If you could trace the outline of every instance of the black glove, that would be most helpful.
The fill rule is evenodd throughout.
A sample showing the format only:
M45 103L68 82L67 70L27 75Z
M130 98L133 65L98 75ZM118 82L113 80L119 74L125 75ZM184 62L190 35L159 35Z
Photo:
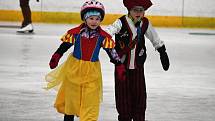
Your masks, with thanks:
M169 61L168 54L167 56L165 45L163 45L163 46L157 49L160 54L160 58L163 69L166 71L169 69L170 62Z

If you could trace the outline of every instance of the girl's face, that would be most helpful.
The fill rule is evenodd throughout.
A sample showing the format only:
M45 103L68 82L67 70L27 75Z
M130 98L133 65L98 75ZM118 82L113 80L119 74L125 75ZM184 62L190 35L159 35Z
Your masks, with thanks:
M86 21L87 26L91 29L95 29L100 25L101 21L100 17L98 16L91 16L87 18Z
M144 15L145 11L144 13L144 10L139 9L141 10L135 9L131 9L130 12L131 17L135 20L133 21L136 22L140 20Z

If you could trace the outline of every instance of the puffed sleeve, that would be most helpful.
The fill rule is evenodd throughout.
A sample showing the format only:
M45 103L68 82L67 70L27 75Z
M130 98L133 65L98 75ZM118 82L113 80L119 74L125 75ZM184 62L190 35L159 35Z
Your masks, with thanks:
M61 37L61 41L64 42L68 42L74 44L75 42L75 38L74 34L72 34L68 32L66 34Z
M113 39L108 37L106 37L103 42L102 45L102 46L104 49L107 48L105 49L110 48L108 49L113 48L115 47L115 43Z

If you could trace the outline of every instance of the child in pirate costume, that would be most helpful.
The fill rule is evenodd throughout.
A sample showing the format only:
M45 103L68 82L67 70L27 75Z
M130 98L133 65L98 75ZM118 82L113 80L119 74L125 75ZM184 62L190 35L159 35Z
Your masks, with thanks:
M98 58L99 54L100 48L102 48L107 52L109 56L114 62L119 64L121 63L119 57L114 48L115 44L110 35L101 29L100 24L104 17L105 13L104 6L99 2L95 0L86 1L81 8L81 18L84 22L79 26L69 30L67 32L61 39L62 43L55 53L53 54L49 64L51 69L57 67L59 60L68 49L72 46L74 46L74 51L70 54L65 62L57 68L46 75L46 81L49 82L47 86L48 89L59 86L59 88L55 103L54 105L58 112L64 114L64 121L74 121L74 116L80 117L80 121L97 121L99 113L99 108L102 97L102 79L100 63Z
M160 54L160 58L163 69L167 71L169 67L169 59L167 55L165 46L163 41L161 41L157 33L148 19L144 17L144 13L152 4L150 0L123 0L124 5L128 11L128 15L125 15L116 20L113 24L108 26L106 30L111 36L115 35L115 41L116 45L115 48L120 57L122 64L118 65L117 63L115 66L115 94L116 106L118 113L118 121L145 121L146 99L147 98L145 81L144 70L144 63L146 59L146 53L145 40L144 35L149 39L154 47Z

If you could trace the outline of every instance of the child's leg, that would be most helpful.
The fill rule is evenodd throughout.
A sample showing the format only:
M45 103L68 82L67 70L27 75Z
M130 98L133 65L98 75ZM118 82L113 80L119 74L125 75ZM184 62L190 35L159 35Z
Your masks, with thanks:
M118 121L132 121L131 110L132 112L131 108L132 104L131 102L132 98L131 100L131 94L132 96L130 89L130 82L128 78L128 77L127 75L127 79L122 81L120 80L116 80L118 79L116 73L115 74L115 94L116 106L118 114Z
M74 121L74 115L66 115L65 113L64 117L64 121Z
M133 93L131 96L132 96L132 115L133 121L145 121L145 117L146 103L146 88L145 84L144 69L142 68L138 68L136 69L128 71L130 72L129 74L129 78L132 83L130 83L131 89Z

